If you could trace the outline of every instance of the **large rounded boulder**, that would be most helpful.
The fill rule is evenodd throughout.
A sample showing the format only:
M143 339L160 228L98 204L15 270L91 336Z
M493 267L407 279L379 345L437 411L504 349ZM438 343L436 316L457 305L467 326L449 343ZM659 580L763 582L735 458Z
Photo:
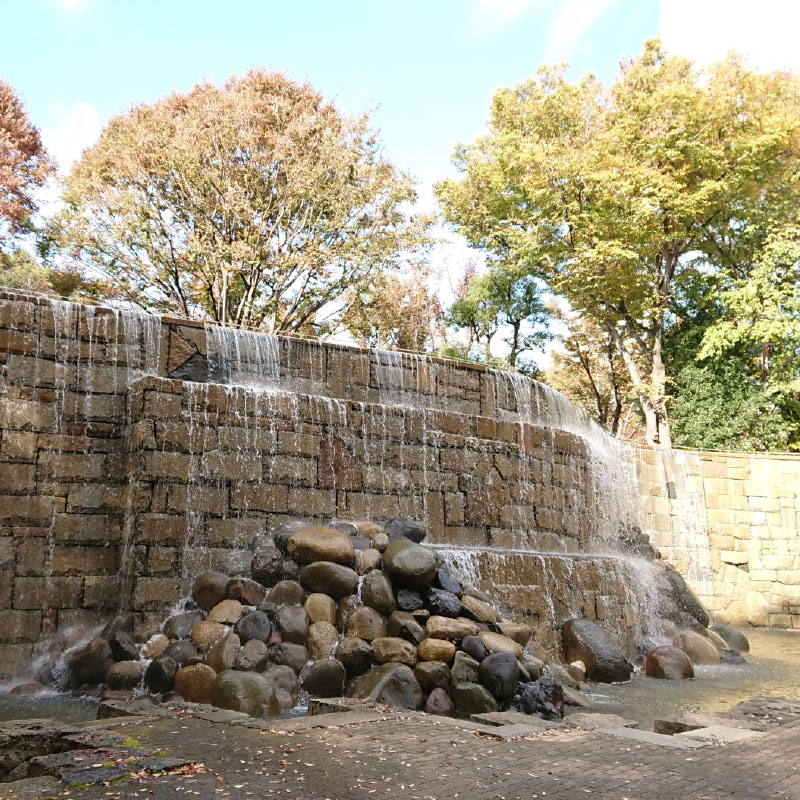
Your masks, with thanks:
M385 573L377 569L371 571L364 576L361 589L361 597L364 604L387 616L393 613L396 609L396 603L391 581Z
M113 661L111 648L107 640L100 637L96 637L82 647L71 653L67 658L67 665L70 671L72 685L79 686L85 684L96 684L101 683L105 680L106 674Z
M673 640L673 645L683 651L695 665L718 665L720 662L720 655L718 650L710 640L700 634L693 631L683 631L676 636Z
M185 666L180 669L175 676L174 691L188 702L203 703L210 703L217 676L216 672L210 667L204 664L197 664L189 666Z
M586 665L586 675L589 680L606 683L624 682L629 680L633 668L617 645L600 626L588 620L582 619L573 619L566 622L562 629L562 640L566 662L581 661Z
M645 665L645 673L648 677L660 679L677 680L694 678L694 671L692 662L684 651L674 646L659 646L647 653Z
M388 705L395 708L403 708L418 709L422 708L424 701L423 692L410 667L403 664L393 663L387 663L375 668L351 681L347 686L347 697L367 699L371 702Z
M510 652L497 652L489 655L480 662L479 671L479 681L501 704L509 701L514 695L518 685L520 671L516 657Z
M252 640L258 640L264 642L268 640L272 632L272 624L266 612L260 611L254 611L241 618L234 627L234 633L239 636L241 643L244 644Z
M730 626L722 624L711 625L710 629L724 640L728 648L736 651L740 653L745 652L749 652L750 646L747 637L742 633L736 629Z
M343 664L335 659L329 658L312 662L304 668L300 676L301 686L312 696L329 698L342 696L345 678L345 669Z
M240 712L257 717L273 718L279 715L280 707L271 681L262 674L250 672L227 670L219 674L215 681L211 697L212 704L218 707Z
M354 595L358 589L359 577L355 570L340 564L324 561L317 561L303 567L300 571L300 578L312 592L325 593L335 599L339 599L347 595Z
M400 538L390 544L384 553L384 562L387 570L394 582L401 586L413 589L425 589L429 586L436 572L436 560L432 551L405 538Z
M332 562L346 565L353 561L355 550L353 543L349 537L333 528L318 526L313 526L300 531L289 538L287 546L289 557L301 564L309 564L315 562Z
M192 598L199 607L205 611L209 611L228 596L228 587L229 577L223 573L211 572L206 572L199 575L194 582L192 590Z

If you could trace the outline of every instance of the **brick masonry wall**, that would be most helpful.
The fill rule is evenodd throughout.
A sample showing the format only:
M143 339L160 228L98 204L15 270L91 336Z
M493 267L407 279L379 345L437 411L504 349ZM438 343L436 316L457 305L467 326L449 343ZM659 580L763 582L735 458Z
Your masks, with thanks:
M757 624L792 625L800 618L796 599L798 461L686 454L683 461L621 447L594 449L581 437L552 428L551 421L574 413L546 388L476 366L403 355L380 356L357 348L274 339L276 393L213 384L218 367L203 324L165 318L146 319L98 308L0 294L0 677L20 671L47 644L63 648L125 604L143 616L157 615L185 593L193 576L206 569L246 571L252 552L287 520L388 519L399 516L425 521L431 542L455 546L517 548L568 555L614 551L622 530L641 525L722 617L738 620L742 604ZM529 564L483 560L481 578L502 590L507 606L534 624L548 625L567 608L629 633L632 597L622 585L631 577L608 560L536 557ZM708 520L702 525L687 538L687 521ZM521 422L517 403L529 408ZM253 356L254 374L264 366Z
M637 461L645 515L645 530L666 559L684 574L718 623L800 629L800 531L797 526L800 509L800 457L791 455L676 451L669 453L642 450Z

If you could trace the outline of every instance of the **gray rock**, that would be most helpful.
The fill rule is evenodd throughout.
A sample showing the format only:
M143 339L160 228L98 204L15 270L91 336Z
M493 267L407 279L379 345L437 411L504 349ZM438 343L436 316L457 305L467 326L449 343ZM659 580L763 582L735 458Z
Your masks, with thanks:
M190 657L196 655L198 651L196 647L191 641L184 639L181 639L170 642L164 650L162 654L175 660L179 665L183 665Z
M281 635L283 641L301 645L305 645L308 637L309 623L309 617L304 607L300 605L288 605L280 607L275 615L276 625Z
M273 718L279 716L280 708L272 682L262 674L257 673L226 670L218 675L214 684L211 700L212 704L218 707L240 712L256 717Z
M607 683L628 681L633 668L614 641L596 623L583 619L573 619L566 622L562 628L562 638L566 662L581 660L586 666L586 675L589 680Z
M152 660L148 666L144 674L144 682L150 691L156 693L164 693L173 690L175 676L179 668L179 664L172 658L166 655L162 655Z
M70 672L70 684L74 686L98 684L104 682L107 671L113 662L111 648L107 640L97 636L84 646L74 651L66 657L67 665Z
M352 678L367 671L373 662L374 654L372 646L364 640L356 637L346 637L339 642L337 653L337 658L344 665L348 679Z
M281 575L284 557L276 547L262 549L255 554L251 562L251 574L253 579L265 587L272 587L280 579Z
M410 520L396 518L392 520L384 526L384 531L389 537L390 543L401 538L407 539L415 543L419 543L423 541L426 535L426 529L420 524Z
M446 691L440 687L436 687L430 693L425 704L424 709L425 713L446 716L452 716L455 712L455 704Z
M388 632L389 636L402 638L414 644L419 644L426 636L426 632L423 626L409 613L400 611L396 611L390 615L388 622Z
M312 592L319 592L327 594L336 599L355 594L357 590L359 581L357 573L352 569L343 565L329 562L314 562L300 569L300 578Z
M441 589L432 588L427 591L425 596L426 606L433 615L455 618L462 615L462 604L458 597L452 592Z
M284 642L269 647L269 653L270 661L276 664L291 667L298 675L308 660L308 651L304 646L297 644Z
M0 780L19 765L32 758L62 750L62 737L77 733L78 729L69 724L47 719L27 719L27 720L0 721ZM12 787L11 795L15 794Z
M673 646L659 646L648 652L645 665L645 673L648 677L660 679L677 680L694 678L694 671L692 662L683 650Z
M533 714L546 719L563 719L564 696L561 686L548 676L544 676L536 681L524 685L518 695L514 697L515 706L527 714Z
M246 642L237 655L234 664L234 669L245 671L254 671L258 672L263 671L269 660L268 648L265 642L254 638Z
M410 589L400 589L396 596L398 609L407 612L411 612L423 608L424 604L422 596L414 590Z
M365 575L362 583L361 594L362 601L365 605L374 609L386 617L396 610L396 603L392 588L392 583L388 576L380 570L373 570Z
M727 644L730 649L740 653L745 652L749 652L750 648L749 642L746 636L731 626L720 624L710 626L710 630L718 634Z
M347 696L366 699L374 703L384 704L396 708L405 708L418 709L422 707L424 700L423 692L412 671L407 665L392 663L388 663L373 669L349 682L347 689Z
M483 640L478 636L465 636L461 642L461 649L477 661L480 662L488 655L488 650Z
M233 630L243 644L253 640L258 640L264 642L268 640L272 632L272 626L268 614L263 611L254 611L241 618L235 625Z
M114 661L133 661L138 660L139 656L138 648L131 634L123 630L120 630L113 633L108 639Z
M498 711L498 706L496 700L488 690L480 684L468 682L460 682L455 684L451 690L451 696L454 702L456 710L461 714L467 715L488 713Z
M321 659L306 666L301 673L300 678L301 686L311 695L319 697L337 697L342 696L345 678L345 667L341 662L335 659Z
M424 692L429 692L438 687L448 691L451 681L451 671L448 665L443 662L429 661L420 663L415 667L414 674Z
M489 655L480 662L479 669L479 679L481 684L502 704L511 700L516 691L519 678L519 667L516 659L512 653L506 652L497 652Z
M300 565L295 560L288 558L284 558L280 576L282 580L286 580L299 581L300 571Z
M306 593L302 586L298 582L290 580L282 580L275 585L270 591L267 596L268 601L276 606L287 605L302 605L305 601Z
M420 590L428 588L436 571L436 560L432 551L405 538L401 538L391 543L384 553L384 561L387 571L399 586Z
M438 568L433 580L433 586L453 594L460 599L462 596L462 588L460 583L448 572L443 568Z
M297 674L291 667L284 665L273 664L269 665L264 675L271 683L275 692L280 708L286 710L294 708L298 704L299 690L299 686Z
M700 602L688 586L683 578L674 568L668 566L665 570L659 573L657 579L660 598L662 602L662 616L679 621L675 617L674 609L687 613L697 620L704 627L708 627L710 618Z
M195 580L192 590L192 599L196 602L199 607L205 611L209 611L216 605L227 598L229 577L225 574L214 572L205 572L198 576Z
M206 618L206 614L201 610L196 610L171 616L164 622L163 629L164 634L171 639L188 639L191 635L193 629L196 624Z
M463 651L457 651L454 658L453 665L451 669L451 681L453 684L462 683L478 683L479 679L479 662Z

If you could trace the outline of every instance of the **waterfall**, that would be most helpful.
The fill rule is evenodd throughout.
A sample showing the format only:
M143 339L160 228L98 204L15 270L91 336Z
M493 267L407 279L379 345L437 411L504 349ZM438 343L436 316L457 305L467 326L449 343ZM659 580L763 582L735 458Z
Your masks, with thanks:
M205 325L209 378L209 382L254 387L273 387L277 385L280 377L280 359L278 338L274 335L247 330L211 325Z

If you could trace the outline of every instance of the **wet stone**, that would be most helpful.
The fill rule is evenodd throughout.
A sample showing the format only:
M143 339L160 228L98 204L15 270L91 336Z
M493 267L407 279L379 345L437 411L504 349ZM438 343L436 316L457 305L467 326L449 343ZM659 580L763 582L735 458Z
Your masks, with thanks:
M198 610L174 615L168 618L165 622L163 628L164 634L171 639L184 639L189 638L195 625L206 618L205 612Z
M283 563L283 556L279 549L275 548L266 548L257 552L254 556L251 562L251 573L253 580L266 587L272 587L280 580Z
M254 638L246 642L237 655L234 664L234 669L245 671L262 671L268 662L269 658L268 647L265 642Z
M396 597L398 609L407 612L411 612L423 608L424 604L422 596L415 590L403 588L399 590Z
M439 568L436 572L433 581L433 586L451 593L460 598L462 597L462 588L460 583L454 578L443 568Z
M454 618L461 616L462 603L456 595L446 590L432 588L427 591L425 596L426 606L433 615Z
M198 576L195 581L192 590L192 599L196 602L199 607L205 611L209 611L215 606L227 597L229 577L223 573L207 572Z
M185 639L172 641L164 650L163 655L172 659L181 666L190 656L197 654L197 648L193 643Z
M266 643L272 632L272 625L269 617L267 613L263 611L253 611L240 619L234 627L234 632L240 639L241 643L246 643L252 640L259 640Z
M303 605L307 594L299 582L288 580L282 580L275 585L270 591L268 595L268 600L277 606L284 605Z
M231 599L237 600L243 604L257 607L264 600L266 593L266 588L259 582L245 578L237 577L230 580L228 584L228 594Z
M175 676L179 668L179 664L173 658L163 655L153 659L146 669L144 676L144 682L151 692L160 693L171 691L174 685Z

